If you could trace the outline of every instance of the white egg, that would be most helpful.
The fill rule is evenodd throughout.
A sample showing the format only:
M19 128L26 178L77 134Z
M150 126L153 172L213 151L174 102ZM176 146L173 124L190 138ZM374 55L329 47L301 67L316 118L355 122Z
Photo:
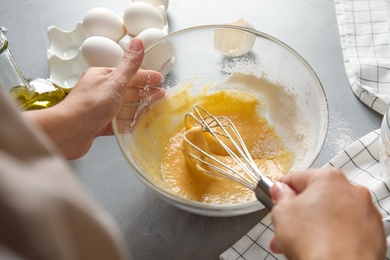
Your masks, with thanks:
M251 51L255 42L256 38L254 34L246 32L236 30L232 29L215 29L214 34L214 48L224 55L229 56L238 56L243 55ZM254 26L244 19L242 18L233 23L227 23L227 25L231 25L250 28L254 30Z
M143 2L134 2L129 4L127 8L124 11L123 16L123 20L125 27L127 31L130 35L137 36L141 32L145 30L150 28L154 28L163 29L166 24L164 17L160 10L151 4Z
M126 33L122 18L118 14L111 10L106 8L101 7L97 7L89 10L85 15L83 21L83 26L85 35L87 38L93 36L103 36L111 39L116 42L122 38Z
M88 66L93 67L114 67L118 65L124 56L124 52L122 48L114 41L108 38L100 36L93 36L86 39L83 43L81 47L81 52L84 59Z
M163 5L166 11L167 9L169 4L169 0L133 0L133 2L146 2L151 4L155 6L158 6Z
M138 38L142 40L145 48L149 46L152 43L161 38L169 34L165 31L160 29L154 28L150 28L148 29L147 29L138 34L137 37Z

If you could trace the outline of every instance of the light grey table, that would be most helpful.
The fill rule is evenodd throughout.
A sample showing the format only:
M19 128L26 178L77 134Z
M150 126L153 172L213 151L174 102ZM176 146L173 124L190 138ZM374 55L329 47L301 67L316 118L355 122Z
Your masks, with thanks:
M313 68L323 84L329 104L330 120L327 140L314 166L319 168L355 140L374 130L379 128L382 116L373 111L356 98L350 88L344 69L334 5L333 1L315 0L271 0L171 0L168 10L170 32L197 25L233 22L240 18L244 18L252 23L257 29L282 40L303 56ZM156 198L130 171L117 145L114 137L97 138L88 154L81 159L71 162L80 180L99 205L110 213L118 224L126 239L127 246L135 259L217 259L220 254L240 238L258 222L267 212L262 211L238 217L224 218L212 218L195 215L177 209ZM0 0L0 24L9 30L7 36L10 48L21 69L27 77L48 77L49 73L46 57L46 50L49 46L47 26L55 25L65 30L71 30L90 8L100 6L107 7L119 13L131 2L127 0L68 0L64 1L42 0Z

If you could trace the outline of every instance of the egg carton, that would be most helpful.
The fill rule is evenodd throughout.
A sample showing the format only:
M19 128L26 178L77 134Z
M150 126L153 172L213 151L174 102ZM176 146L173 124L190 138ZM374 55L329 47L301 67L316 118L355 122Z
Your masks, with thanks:
M73 30L67 31L61 29L55 26L48 27L48 34L50 42L50 46L47 50L47 57L50 74L49 79L63 88L68 93L76 84L85 70L92 66L107 67L115 67L122 58L132 38L137 37L143 40L145 47L168 34L169 30L167 15L168 0L135 0L127 6L123 13L118 14L109 9L100 7L89 10L86 14L82 21L76 24ZM147 61L141 65L146 69L152 69L159 70L159 68L148 68ZM168 50L168 53L173 51Z

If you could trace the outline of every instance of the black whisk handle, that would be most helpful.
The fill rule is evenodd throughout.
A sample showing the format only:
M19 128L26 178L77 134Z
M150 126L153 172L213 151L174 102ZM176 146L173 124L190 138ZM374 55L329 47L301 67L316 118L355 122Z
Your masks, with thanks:
M273 184L272 180L265 176L263 176L263 177L258 183L254 191L257 198L268 210L271 210L273 206L273 203L270 192L270 189Z

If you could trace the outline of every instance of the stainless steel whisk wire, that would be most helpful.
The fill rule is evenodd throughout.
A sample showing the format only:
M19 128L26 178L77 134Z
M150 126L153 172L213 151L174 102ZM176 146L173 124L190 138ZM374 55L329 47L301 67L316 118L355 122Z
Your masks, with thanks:
M196 121L202 128L203 132L209 133L223 148L245 174L242 173L224 163L195 145L184 136L184 141L188 143L191 147L195 149L205 156L218 164L220 166L217 166L191 153L189 155L194 159L208 166L210 170L204 168L197 164L196 166L198 170L214 175L230 179L245 186L254 191L257 198L261 203L269 209L272 209L273 204L269 190L273 183L269 178L263 175L255 163L246 146L239 132L231 120L225 116L215 116L211 114L203 108L197 105L194 105L193 109L195 113L186 114L185 119L186 121L189 117ZM222 141L220 137L225 137L233 144L238 153L238 155L224 142ZM229 128L232 133L232 135L228 130Z

